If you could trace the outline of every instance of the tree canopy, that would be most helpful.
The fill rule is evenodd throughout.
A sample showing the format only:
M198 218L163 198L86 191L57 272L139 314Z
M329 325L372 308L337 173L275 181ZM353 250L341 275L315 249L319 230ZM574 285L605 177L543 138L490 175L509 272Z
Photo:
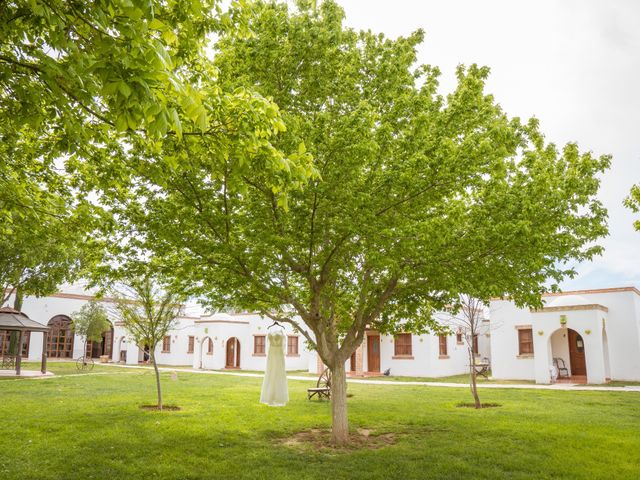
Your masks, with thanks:
M94 236L103 219L98 210L85 199L78 199L72 191L69 178L57 171L51 158L33 161L27 154L23 157L17 154L5 157L6 144L0 144L0 158L11 160L0 167L0 288L2 292L0 299L3 304L14 291L19 290L20 294L45 295L54 292L59 284L73 281L78 274L100 258L100 240Z
M203 155L232 157L240 167L249 163L252 169L278 173L272 185L285 189L290 177L302 181L309 173L309 166L298 168L295 155L289 157L272 147L268 138L285 128L275 104L246 89L222 91L216 80L218 74L204 52L210 33L226 25L241 36L247 33L243 1L223 13L215 0L162 2L155 0L105 0L81 3L64 0L32 1L14 0L4 4L0 12L0 151L0 287L22 288L24 292L42 295L53 291L60 282L70 281L99 254L100 243L88 240L99 227L106 235L117 218L107 202L96 202L95 192L102 189L128 197L128 177L141 173L157 183L156 172L188 160L189 149L197 149ZM158 161L154 156L165 144L181 144L181 152ZM127 155L133 145L139 156ZM140 157L151 159L148 163L138 161Z
M343 26L344 12L335 2L327 0L317 7L301 0L293 10L284 4L255 2L249 20L252 36L238 36L236 27L221 33L216 46L215 64L223 90L254 89L280 106L284 126L267 146L283 152L298 152L298 160L314 159L310 182L301 182L285 193L260 170L237 169L243 157L208 148L191 149L185 141L162 144L155 163L172 165L132 179L135 200L120 206L128 234L134 233L137 249L152 251L182 288L216 306L255 310L295 325L333 372L334 440L344 442L348 436L344 363L371 328L382 332L417 331L436 327L431 313L466 292L480 299L509 295L519 304L537 305L549 279L554 283L574 273L567 261L587 259L601 251L595 241L606 233L606 212L595 196L600 185L597 176L609 166L609 158L580 152L574 143L560 149L544 140L537 122L508 117L484 87L489 70L475 65L457 68L457 88L445 97L438 92L438 68L416 64L416 48L424 38L421 31L394 40L369 32L358 32Z
M629 208L636 213L640 213L640 185L634 185L631 190L629 196L625 200L625 205ZM640 220L635 220L634 225L636 230L640 231Z
M0 13L0 220L0 287L18 288L27 293L43 295L54 290L59 283L72 280L81 269L96 242L87 241L94 229L104 219L79 190L79 181L72 176L100 145L120 130L143 129L154 137L181 128L176 107L203 128L207 122L206 113L195 90L182 77L179 68L199 49L218 14L212 2L121 1L75 2L63 0L37 1L16 0L3 3Z
M121 130L142 128L154 134L164 134L170 128L179 128L175 108L188 107L186 97L191 96L190 105L199 102L194 89L185 82L180 69L194 54L198 55L208 32L212 31L220 17L215 0L162 2L155 0L102 0L95 2L77 2L65 0L13 0L6 3L0 13L0 57L1 109L10 114L2 124L18 132L24 125L37 126L45 124L51 128L63 128L70 137L88 138L83 133L87 124L98 122L114 126ZM197 103L195 117L202 126L206 125L206 111Z

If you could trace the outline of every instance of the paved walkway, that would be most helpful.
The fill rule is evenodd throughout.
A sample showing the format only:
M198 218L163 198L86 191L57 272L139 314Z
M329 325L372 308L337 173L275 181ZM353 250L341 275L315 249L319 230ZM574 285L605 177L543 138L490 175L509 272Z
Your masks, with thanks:
M623 387L603 386L590 386L574 384L555 384L551 385L521 384L477 383L479 388L508 389L550 390L571 391L602 391L625 392L636 392L640 393L640 386L627 386ZM463 383L433 382L380 380L370 379L358 379L348 378L346 382L377 385L410 386L444 387L447 388L469 388L469 384ZM160 371L175 372L181 372L210 375L228 375L233 376L262 378L264 374L232 371L204 370L197 369L162 367L158 367ZM105 366L135 369L153 370L152 366L121 365L119 364L102 364ZM305 376L288 375L287 378L293 380L316 382L318 378Z
M33 378L50 377L55 375L50 372L44 374L38 370L21 370L20 376L16 375L15 370L0 370L0 377L7 378Z

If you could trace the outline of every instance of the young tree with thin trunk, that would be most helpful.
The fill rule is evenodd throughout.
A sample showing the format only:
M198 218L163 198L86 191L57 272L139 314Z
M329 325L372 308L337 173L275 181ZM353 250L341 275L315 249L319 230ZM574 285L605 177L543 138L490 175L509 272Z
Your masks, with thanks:
M274 2L252 2L249 25L255 35L240 36L233 27L218 37L215 60L223 88L254 89L279 105L286 129L274 138L265 134L280 151L311 155L317 175L285 193L262 171L242 172L236 153L214 155L205 149L189 149L188 139L165 144L156 159L142 158L139 163L153 165L165 158L183 159L150 175L140 174L130 190L138 193L129 205L119 205L124 232L132 232L138 249L152 251L161 267L187 292L215 306L255 310L297 328L332 372L332 433L335 444L349 442L345 362L362 342L368 328L388 333L438 328L430 312L445 309L470 282L493 295L509 295L521 304L538 304L547 279L559 280L574 272L563 260L589 258L600 251L594 242L606 232L606 213L595 197L600 185L596 175L608 167L609 157L595 158L571 143L561 151L544 142L536 121L511 120L483 89L489 70L475 66L457 68L458 86L446 98L437 93L438 68L416 64L416 50L423 38L422 31L393 41L371 32L358 32L343 26L344 12L335 2L327 0L317 6L300 0L296 9Z
M96 301L92 300L83 306L79 311L72 314L72 328L74 332L84 337L84 351L86 356L87 348L88 341L100 341L102 338L102 334L110 328L111 324L108 319L107 313L103 306Z
M116 300L114 312L134 341L141 348L148 346L151 361L154 367L157 393L157 406L159 410L163 410L163 403L160 377L155 354L156 348L171 329L175 326L184 298L180 295L170 290L164 290L154 284L149 275L127 282L129 284L115 290L113 295Z
M451 310L451 314L447 321L448 326L450 326L455 334L462 335L468 352L469 380L471 393L474 399L474 403L476 410L482 407L478 392L477 383L477 370L476 347L479 335L486 335L489 331L489 326L484 317L484 303L478 299L466 294L459 294L456 304Z

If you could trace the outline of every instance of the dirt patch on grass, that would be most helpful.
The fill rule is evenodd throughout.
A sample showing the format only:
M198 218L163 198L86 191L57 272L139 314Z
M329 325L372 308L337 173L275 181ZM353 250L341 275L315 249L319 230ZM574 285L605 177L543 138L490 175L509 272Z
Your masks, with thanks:
M395 444L397 436L395 433L383 433L379 434L372 430L368 429L358 429L354 432L350 432L349 443L344 446L338 446L332 443L330 430L320 429L313 429L292 434L292 436L278 439L276 443L293 449L305 451L314 450L312 451L337 452L344 452L365 449L375 450Z
M144 410L151 411L160 411L158 405L141 405L140 408ZM173 405L163 405L162 410L163 411L177 411L181 410L179 406Z
M500 407L503 405L496 403L481 403L481 408L491 408ZM461 402L456 405L457 407L462 408L476 408L474 403L469 403Z

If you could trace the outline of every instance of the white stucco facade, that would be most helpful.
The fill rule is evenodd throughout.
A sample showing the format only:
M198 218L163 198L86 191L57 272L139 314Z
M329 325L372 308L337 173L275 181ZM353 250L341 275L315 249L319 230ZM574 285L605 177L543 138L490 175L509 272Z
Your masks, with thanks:
M208 369L237 368L243 370L264 371L266 364L267 343L265 338L264 353L256 351L256 336L265 336L273 322L254 313L241 313L235 314L218 313L211 315L185 315L178 318L175 326L168 334L169 340L157 346L155 354L159 364ZM447 355L440 355L439 337L433 334L411 335L411 355L396 355L394 337L370 331L358 352L358 370L362 372L390 370L391 375L426 377L443 377L467 372L469 363L466 344L453 334L447 336ZM94 298L91 292L84 290L81 285L65 287L61 292L43 298L25 297L21 310L32 319L44 325L57 318L69 322L73 314ZM98 349L100 353L106 353L110 362L118 362L135 365L147 360L149 355L131 339L124 327L116 319L112 318L112 333L102 342L110 345ZM297 353L288 352L285 358L287 371L305 370L316 374L320 368L315 352L309 351L304 336L294 331L292 326L284 324L286 338L294 337L293 343L297 345ZM56 357L62 359L76 359L83 355L84 339L68 330L65 337L69 347L63 352L60 348ZM41 358L43 347L42 333L33 333L29 341L28 360L37 362ZM490 347L488 329L483 329L478 336L478 358L490 358ZM378 336L379 366L373 368L368 364L370 343L366 340L370 336ZM108 299L99 300L113 318L114 303ZM449 325L445 314L438 314L439 323ZM351 361L347 360L347 371L351 369ZM230 354L234 361L229 361Z
M169 350L164 352L162 343L157 346L155 354L159 364L209 369L227 369L227 348L229 341L233 341L234 369L265 371L268 343L265 339L264 353L255 353L255 336L266 336L273 321L251 313L228 314L218 313L204 316L182 316L177 318L175 327L167 334L169 338ZM60 318L67 321L87 303L94 298L91 294L76 286L47 297L38 298L29 296L24 298L22 310L31 319L48 326L53 319ZM112 318L113 333L107 337L110 343L105 352L111 362L122 362L128 364L137 364L145 361L145 351L131 339L129 334L117 320ZM297 343L297 353L287 351L285 362L287 370L308 370L309 353L303 336L295 332L291 326L283 324L284 332L293 350ZM84 338L67 330L65 337L69 347L60 349L59 358L71 360L81 357L84 352ZM32 333L29 340L28 361L37 361L41 359L43 347L43 333ZM109 314L113 317L113 302L108 299L100 300ZM213 348L209 349L208 339L211 339ZM10 296L8 304L15 300Z
M354 355L353 362L350 358L345 364L345 368L351 375L383 373L388 370L390 375L395 376L428 377L443 377L467 373L470 365L467 346L464 337L459 337L455 332L446 336L446 354L441 355L440 336L434 334L410 335L411 343L411 355L397 355L394 335L379 334L375 331L367 331L363 342ZM489 360L491 356L490 348L489 323L487 320L478 330L478 351L476 355L476 361ZM309 364L309 372L318 373L323 366L315 353ZM452 322L446 313L437 313L436 318L438 323L444 326L450 326ZM379 346L379 359L371 359L377 353L368 351L375 347L376 342ZM378 337L380 341L371 341Z
M598 384L611 380L640 381L640 291L631 287L548 294L544 296L545 307L536 311L517 307L510 300L495 300L491 302L490 311L492 322L491 342L493 377L497 379L528 379L544 384L553 382L554 359L561 359L570 377L585 376L587 383ZM530 330L533 338L533 353L523 353L518 330Z

